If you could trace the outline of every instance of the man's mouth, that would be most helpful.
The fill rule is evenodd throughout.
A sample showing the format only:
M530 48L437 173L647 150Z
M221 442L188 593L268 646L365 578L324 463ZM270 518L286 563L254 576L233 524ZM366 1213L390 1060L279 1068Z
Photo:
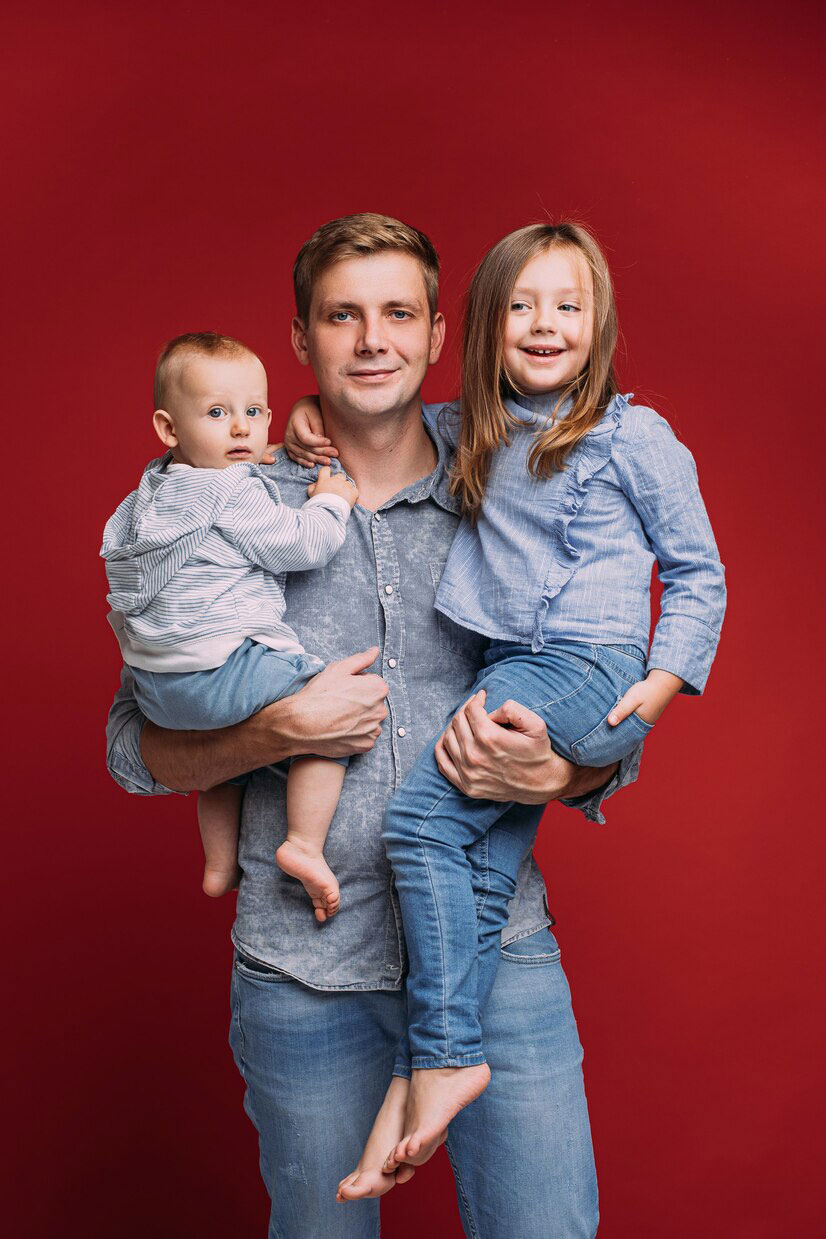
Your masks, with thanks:
M349 372L351 378L369 381L377 381L391 376L396 373L396 369L364 369L366 370L354 371Z

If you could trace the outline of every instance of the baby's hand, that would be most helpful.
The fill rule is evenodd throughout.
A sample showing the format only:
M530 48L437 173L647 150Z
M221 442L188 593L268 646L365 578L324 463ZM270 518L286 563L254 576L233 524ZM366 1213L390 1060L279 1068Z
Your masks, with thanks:
M331 474L329 466L325 466L320 469L316 482L310 484L307 489L308 496L324 494L335 494L345 499L352 509L358 498L358 491L354 484L342 473Z
M650 724L655 723L671 700L683 686L684 681L675 675L660 669L652 669L644 680L639 681L629 688L608 717L608 724L614 727L635 711L643 721Z
M318 398L313 396L299 398L291 410L284 436L284 447L292 460L306 467L312 467L317 464L328 465L331 458L339 456L337 451L326 436Z

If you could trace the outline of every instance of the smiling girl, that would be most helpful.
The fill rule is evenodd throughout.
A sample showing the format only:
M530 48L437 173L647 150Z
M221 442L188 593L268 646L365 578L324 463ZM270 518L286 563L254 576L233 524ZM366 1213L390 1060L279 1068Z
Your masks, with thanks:
M425 411L432 427L457 448L451 488L462 504L463 518L440 579L434 605L451 620L492 639L475 687L494 723L523 726L526 707L543 721L555 750L579 765L609 766L639 747L675 694L701 694L716 650L725 604L724 573L697 484L694 461L659 414L619 394L613 367L618 323L609 268L595 238L579 224L532 225L505 236L484 258L472 281L466 311L461 404ZM407 988L410 1043L401 1047L379 1134L386 1139L402 1110L402 1136L377 1175L374 1153L341 1186L345 1198L386 1191L400 1165L424 1162L444 1138L451 1118L485 1089L490 1077L482 1046L480 1016L493 982L519 863L533 841L541 808L469 798L443 777L429 745L389 807L384 838L396 880L410 962ZM649 650L651 569L656 558L663 587L659 618ZM447 750L472 739L472 715L461 709L448 732ZM303 423L303 453L324 451L317 411Z

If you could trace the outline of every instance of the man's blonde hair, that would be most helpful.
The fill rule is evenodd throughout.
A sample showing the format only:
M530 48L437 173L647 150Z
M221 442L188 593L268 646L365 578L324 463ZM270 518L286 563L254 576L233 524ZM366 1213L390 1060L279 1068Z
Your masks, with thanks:
M394 218L374 213L359 213L335 219L321 226L301 248L294 263L293 274L297 317L307 326L314 286L323 272L339 261L390 251L397 251L409 254L420 262L431 319L435 316L438 305L439 277L439 259L434 246L425 234Z
M212 357L216 356L235 357L243 355L257 356L250 348L235 338L214 332L198 332L179 335L165 344L159 356L156 367L154 383L154 408L159 409L166 408L171 382L185 354L193 354Z

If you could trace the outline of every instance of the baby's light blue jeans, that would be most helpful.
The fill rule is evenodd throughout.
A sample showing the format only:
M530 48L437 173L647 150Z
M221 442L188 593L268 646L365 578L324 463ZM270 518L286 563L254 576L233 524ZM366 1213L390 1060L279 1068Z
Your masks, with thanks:
M476 1065L485 1061L479 1020L496 975L500 932L507 921L508 905L515 892L519 864L532 843L545 807L467 798L438 771L432 745L428 745L388 807L384 836L400 902L410 965L408 981L408 1041L402 1040L393 1072L403 1076L413 1069ZM652 728L634 713L615 727L609 727L606 717L631 685L645 676L645 660L637 648L558 641L536 654L524 646L494 641L472 691L486 689L488 714L511 698L543 717L555 751L579 765L610 765L635 748Z

